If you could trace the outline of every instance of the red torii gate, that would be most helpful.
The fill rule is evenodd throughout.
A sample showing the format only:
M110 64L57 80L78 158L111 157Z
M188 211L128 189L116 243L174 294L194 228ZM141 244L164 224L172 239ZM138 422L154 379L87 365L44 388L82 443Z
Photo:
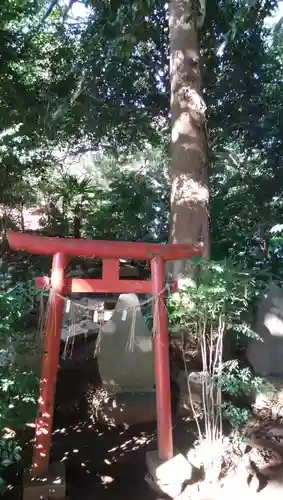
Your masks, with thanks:
M69 239L37 236L29 234L12 232L7 235L10 248L35 254L53 256L51 277L36 277L36 287L42 289L47 287L51 290L47 315L40 383L40 391L38 403L38 415L36 421L35 442L33 454L32 471L33 476L41 476L48 471L51 442L54 402L61 336L61 327L64 309L64 300L61 295L71 293L140 293L153 294L153 315L157 317L156 333L154 337L154 356L156 391L158 450L158 455L161 460L168 460L173 457L170 384L169 351L167 316L164 300L165 270L165 260L175 260L190 259L194 255L201 255L201 250L188 245L143 243L85 240ZM65 277L65 270L70 258L79 256L103 259L102 279L81 279ZM149 260L151 264L151 281L133 280L119 280L119 259Z

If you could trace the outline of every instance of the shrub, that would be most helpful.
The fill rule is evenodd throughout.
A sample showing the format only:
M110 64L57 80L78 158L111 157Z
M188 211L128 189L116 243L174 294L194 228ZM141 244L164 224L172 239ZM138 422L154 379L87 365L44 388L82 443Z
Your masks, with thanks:
M249 367L240 367L238 360L231 360L223 363L219 382L223 393L231 396L234 401L245 399L248 395L251 400L255 393L260 392L264 392L266 389L266 384L263 378L253 375ZM245 426L252 415L252 413L250 409L241 405L237 405L230 401L225 401L222 406L223 416L230 424L233 428L238 430Z
M257 336L243 318L248 316L248 311L258 294L258 283L254 276L243 270L230 261L215 262L197 258L192 264L192 274L194 279L184 279L179 292L171 295L168 300L169 332L180 332L181 337L186 333L192 341L197 344L201 354L204 376L203 399L203 412L205 427L205 436L198 425L200 441L209 440L210 457L207 455L206 469L213 469L219 443L222 439L222 420L225 416L234 427L243 425L248 417L248 410L235 407L231 404L222 402L222 390L233 396L237 393L247 394L261 382L252 376L251 372L246 368L241 369L237 363L223 364L223 344L224 336L236 335L238 339Z
M0 489L4 490L5 482L3 478L3 469L20 459L21 457L15 438L5 439L4 430L8 428L21 428L35 417L38 382L38 375L31 370L24 370L16 364L18 356L31 349L27 332L28 321L33 305L35 293L31 280L13 286L12 274L15 266L11 266L8 271L0 273L0 432Z

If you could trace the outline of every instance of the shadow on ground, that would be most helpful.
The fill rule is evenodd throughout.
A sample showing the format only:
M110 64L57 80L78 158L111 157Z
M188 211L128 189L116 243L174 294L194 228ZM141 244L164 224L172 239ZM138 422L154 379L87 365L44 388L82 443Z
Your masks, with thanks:
M94 499L153 500L159 497L151 490L144 478L147 471L145 458L146 452L157 448L156 435L156 423L133 426L127 429L121 428L107 428L91 421L88 414L87 395L90 389L94 392L100 385L96 359L89 362L69 364L67 368L59 371L56 393L56 400L51 457L53 461L59 461L65 463L68 500L89 500ZM5 500L15 500L21 497L19 487L21 482L20 473L16 474L15 469L10 469L9 474L10 489L5 495ZM179 423L175 428L175 445L181 448L192 440L185 428ZM32 432L30 428L22 437L24 444L24 463L30 465L32 449Z
M101 426L91 424L87 421L78 419L70 425L57 427L54 431L53 439L52 460L65 463L68 495L69 500L100 498L132 498L156 498L148 488L144 478L146 472L145 461L145 452L150 449L155 449L155 425L144 427L137 426L126 429L108 429Z

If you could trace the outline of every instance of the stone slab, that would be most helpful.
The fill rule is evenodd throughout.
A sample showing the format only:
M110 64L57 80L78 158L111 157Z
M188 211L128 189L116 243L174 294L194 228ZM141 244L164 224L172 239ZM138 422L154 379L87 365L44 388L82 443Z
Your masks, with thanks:
M168 495L172 498L177 498L182 492L183 485L192 478L192 467L184 455L176 451L173 458L166 461L159 459L157 451L151 451L146 453L146 464L153 481L156 485L164 494Z
M99 371L103 386L109 394L114 394L120 392L151 392L154 388L155 381L154 376L153 342L152 333L148 328L145 322L142 314L138 297L136 294L121 294L111 319L101 328L100 333L99 347L97 355Z
M261 301L258 307L257 318L255 330L260 339L252 339L249 343L247 350L247 357L256 374L262 376L270 376L283 375L283 365L282 361L283 357L283 290L271 282L267 296Z
M47 473L43 476L35 477L31 476L30 470L24 471L23 478L23 500L65 500L66 496L66 490L65 467L63 463L51 463Z

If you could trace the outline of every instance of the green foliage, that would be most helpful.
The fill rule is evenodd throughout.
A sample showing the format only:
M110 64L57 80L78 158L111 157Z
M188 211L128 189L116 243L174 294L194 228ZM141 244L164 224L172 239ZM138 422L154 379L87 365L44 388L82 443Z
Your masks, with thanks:
M264 24L265 18L264 10L260 15L256 6L249 11L235 37L224 45L222 50L213 59L213 65L219 65L214 77L215 84L208 87L213 91L208 93L209 118L212 137L211 160L213 164L212 179L212 218L213 258L230 255L251 267L255 265L261 268L266 265L266 250L269 244L271 227L282 222L282 210L281 193L278 182L282 168L282 145L279 138L281 118L278 103L282 101L282 86L279 82L279 74L282 74L282 30L276 43L272 43L273 29L267 29ZM232 1L229 15L231 20L235 6ZM215 32L213 46L216 47L219 32ZM264 2L264 8L273 7L272 2ZM244 58L239 69L240 54L246 54ZM215 105L218 97L220 105ZM210 77L207 72L208 82Z
M4 494L6 489L6 485L5 480L1 476L6 467L8 467L13 464L19 462L21 459L20 449L17 445L13 439L8 439L0 439L0 494Z
M30 310L33 306L33 298L36 292L34 291L33 281L29 280L24 284L24 283L13 284L12 275L15 268L13 265L8 268L9 275L8 273L1 273L0 278L0 340L6 340L9 336L13 337L14 334L24 331L25 321L28 319Z
M121 173L109 183L109 187L103 194L100 199L100 203L95 211L87 216L86 233L90 238L105 239L113 239L129 241L166 241L166 237L168 229L168 191L164 191L162 185L156 185L144 176L134 172Z
M222 406L222 413L223 417L227 420L233 429L238 430L242 429L248 422L252 415L252 411L248 408L242 408L233 404L230 402L224 402Z
M195 272L195 279L184 282L180 292L173 294L169 297L168 306L169 323L171 332L179 333L182 337L186 334L189 342L201 351L202 365L201 369L207 374L207 385L205 392L207 400L202 403L209 406L205 409L210 417L213 413L212 422L215 418L215 409L210 412L209 405L218 405L223 417L229 421L232 427L239 428L243 426L251 415L251 410L242 404L248 396L252 403L252 397L256 392L264 390L265 385L263 379L254 376L249 368L240 366L238 360L223 361L223 345L226 339L236 335L238 343L243 343L247 337L257 336L245 319L254 299L258 294L258 283L252 274L242 269L232 261L215 262L202 259L196 259L192 266ZM226 399L222 405L218 399L216 403L211 400L213 392L221 391Z
M1 400L0 403L0 429L11 426L14 428L18 429L35 418L36 414L36 396L38 388L38 377L31 371L23 371L19 368L1 367L0 374L1 374L0 387Z
M172 295L169 299L168 307L170 331L177 331L184 328L191 332L197 332L203 329L208 332L218 333L219 329L233 330L248 336L254 336L254 332L250 329L249 325L244 322L244 313L248 312L249 306L254 297L257 292L256 281L252 275L230 260L218 261L219 262L211 261L197 257L192 264L192 269L196 271L196 276L195 281L188 280L184 282L183 289L178 293Z
M251 371L248 367L240 368L238 360L229 360L231 361L224 362L221 369L221 382L222 390L227 393L233 396L237 397L247 395L251 396L258 392L262 392L265 388L265 384L264 380L260 377L254 376Z
M238 360L230 360L222 364L219 383L222 391L227 397L231 396L233 401L238 401L239 405L234 404L230 401L225 401L222 406L223 416L230 424L235 429L240 429L247 424L252 415L251 408L240 406L241 400L245 400L248 396L251 403L254 397L257 393L266 391L267 389L266 383L262 377L254 376L249 367L240 368Z
M1 132L0 139L1 175L0 203L6 207L5 217L0 222L2 237L10 227L24 229L11 211L52 200L59 212L56 220L47 213L42 216L42 229L47 234L74 235L75 215L80 214L82 236L107 238L142 239L166 241L168 230L170 181L162 176L169 163L169 66L168 6L163 1L99 2L92 0L80 5L84 16L75 18L74 13L58 3L41 1L25 2L7 2L1 12L1 58L4 62L0 70L1 92ZM282 71L282 26L279 22L274 32L265 28L264 21L278 2L270 0L259 2L224 1L213 0L206 3L205 23L201 31L204 91L208 109L208 125L211 149L212 221L212 257L217 260L232 255L252 265L256 262L265 262L263 249L270 228L282 221L280 182L282 159L280 104L283 98L280 82ZM96 185L99 166L95 158L86 176L75 172L59 177L54 175L54 166L64 171L65 158L58 160L58 150L69 155L91 150L112 165L108 172L108 186ZM146 144L155 147L157 157L162 150L163 162L152 161L144 176L128 174L121 167L126 156L138 157ZM157 188L153 182L158 179L156 165L160 168L162 182Z
M31 281L21 284L13 285L13 279L14 265L8 268L9 274L2 271L0 278L0 358L1 362L0 367L0 430L1 436L4 429L12 427L18 429L35 418L38 383L38 375L31 370L24 370L17 366L17 356L21 355L31 347L26 341L25 329L33 304L34 290ZM3 469L20 459L19 449L14 441L0 438L0 488L4 488L5 484L1 476Z
M282 259L283 255L282 253L283 247L283 224L277 224L273 227L272 227L266 240L265 265L265 269L269 270L270 274L273 278L275 280L280 282L282 280L283 268L283 263Z
M53 178L41 182L39 186L45 203L53 206L41 216L41 226L45 234L67 236L84 237L100 239L111 239L141 241L159 241L166 242L168 231L169 195L168 168L168 159L165 152L165 148L162 143L159 147L154 148L149 145L142 151L137 151L134 155L130 153L122 153L118 158L112 154L105 155L95 160L95 175L92 174L93 165L84 170L79 177L69 173L54 171ZM79 227L79 235L75 231L75 221Z

